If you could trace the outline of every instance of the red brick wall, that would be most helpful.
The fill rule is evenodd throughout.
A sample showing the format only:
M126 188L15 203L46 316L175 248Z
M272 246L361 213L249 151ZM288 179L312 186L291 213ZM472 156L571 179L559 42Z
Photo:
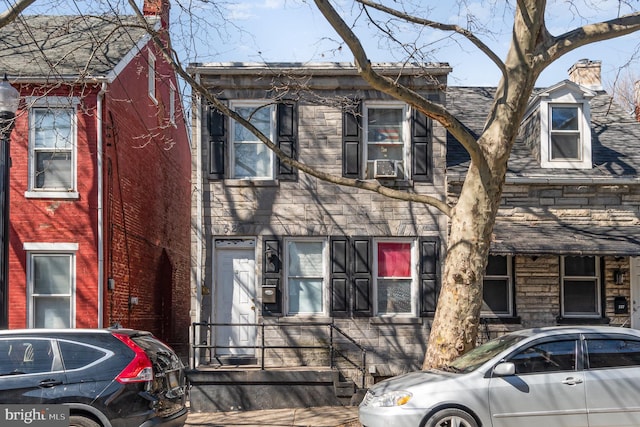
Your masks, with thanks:
M28 262L24 248L24 243L51 243L56 242L77 243L79 248L76 254L76 327L98 327L97 204L97 184L95 100L96 88L83 88L84 97L77 110L87 112L78 114L77 160L78 168L78 188L79 198L75 200L26 198L25 193L28 189L28 111L23 109L18 112L14 131L11 140L10 203L9 298L9 328L25 328L28 323L26 315L27 293L26 275ZM20 88L22 98L45 93L43 88L24 86ZM46 92L47 96L69 96L69 87L62 87L56 90ZM82 91L76 90L75 96L79 96Z
M119 322L122 326L149 330L176 348L183 355L187 354L188 343L190 291L190 149L177 95L177 127L168 123L170 70L157 51L157 105L147 95L147 50L131 63L108 88L104 101L103 183L104 247L104 326ZM26 253L23 248L24 242L77 242L79 249L76 255L76 327L98 327L98 187L96 117L96 100L100 87L75 88L82 100L78 116L78 200L44 199L27 199L24 194L28 187L28 117L26 110L19 112L12 138L11 155L13 163L10 182L11 230L9 312L9 328L27 327L26 310ZM20 89L24 98L42 90L26 86ZM68 96L69 87L62 87L46 95ZM107 278L114 278L115 290L107 290ZM129 297L138 297L138 305L129 307Z
M156 51L156 91L157 105L148 95L147 70L147 49L118 77L110 87L106 97L106 110L105 119L108 130L105 136L105 215L112 223L105 241L105 275L115 280L115 290L105 292L105 324L119 323L123 326L150 330L185 354L188 343L189 314L190 232L190 149L176 93L178 127L169 124L169 83L172 73ZM138 305L129 306L130 297L138 297ZM140 100L134 104L129 99Z

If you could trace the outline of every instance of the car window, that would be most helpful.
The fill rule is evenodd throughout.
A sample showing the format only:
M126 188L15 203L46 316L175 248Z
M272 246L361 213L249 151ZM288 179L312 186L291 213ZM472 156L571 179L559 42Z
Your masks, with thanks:
M640 366L640 341L617 339L587 339L588 364L590 369L600 368L626 366Z
M515 364L516 374L521 374L572 370L576 370L576 340L566 340L562 341L558 341L535 344L518 353L508 360Z
M472 371L500 353L504 351L526 337L526 336L515 333L501 336L491 340L473 349L456 359L448 366L444 369L463 373Z
M50 340L25 337L0 340L0 375L7 375L26 374L48 372L52 370L54 357Z
M65 341L59 341L59 344L65 369L67 370L78 369L89 365L97 361L108 354L106 352L98 348L71 342Z

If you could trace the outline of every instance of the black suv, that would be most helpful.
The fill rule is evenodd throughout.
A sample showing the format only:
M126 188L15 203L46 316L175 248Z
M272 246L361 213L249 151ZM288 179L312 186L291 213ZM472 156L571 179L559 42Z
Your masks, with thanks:
M28 329L0 331L0 404L39 405L51 405L60 404L68 406L70 426L92 427L167 426L183 426L187 419L186 396L186 383L183 364L172 349L147 332L127 329Z

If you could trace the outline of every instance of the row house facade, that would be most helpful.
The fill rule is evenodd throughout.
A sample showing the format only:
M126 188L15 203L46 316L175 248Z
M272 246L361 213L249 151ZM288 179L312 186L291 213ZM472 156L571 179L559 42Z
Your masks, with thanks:
M8 328L96 328L116 325L149 330L186 353L188 346L190 244L190 148L175 74L151 39L140 26L136 16L61 16L21 15L2 29L0 67L20 94L20 103L11 137ZM144 14L150 25L168 37L168 1L144 1Z
M308 365L318 361L302 352L322 342L319 325L330 324L366 351L366 367L361 373L365 384L421 367L437 302L448 227L446 215L424 204L395 200L361 188L335 185L286 166L250 133L204 101L198 98L195 108L193 175L194 184L192 252L195 260L193 281L194 365L257 363L276 366ZM599 85L599 61L577 63L570 79L535 93L514 150L486 273L480 340L514 329L562 324L612 324L639 327L632 301L638 295L638 253L639 159L634 148L640 141L640 125L623 113ZM368 87L351 64L216 64L192 64L191 73L228 107L250 121L288 155L324 173L369 182L454 203L468 167L468 156L440 124L427 118L405 104ZM448 64L416 66L376 64L379 71L453 111L472 131L481 132L493 94L492 88L447 88Z
M426 344L430 317L434 311L446 219L436 208L392 199L373 192L331 184L286 166L244 129L201 102L194 140L202 144L194 153L194 182L200 183L201 192L194 201L194 224L198 224L192 251L199 264L194 306L199 322L244 324L248 326L217 326L211 330L210 342L217 360L252 359L259 355L254 346L261 342L314 346L314 330L310 325L332 323L351 338L374 350L367 355L369 364L387 375L418 363ZM250 119L284 151L313 168L340 177L378 180L396 188L445 200L446 133L442 127L404 105L364 84L351 64L331 64L244 64L214 64L191 67L201 82L237 112ZM424 96L444 103L444 85L449 68L446 64L436 64L425 69L384 66L384 74L402 80ZM309 362L273 351L273 363L287 365ZM256 324L273 325L272 335L262 337Z
M568 79L549 87L535 90L510 158L502 200L497 218L485 280L485 303L483 313L485 337L508 329L551 325L600 324L640 328L640 191L638 146L640 142L640 124L633 115L625 112L601 86L601 62L586 59L577 62L568 71ZM486 88L449 88L447 105L454 113L463 115L466 125L477 132L483 128L484 118L474 108L490 103L494 92ZM448 144L447 175L449 201L453 202L459 192L469 159L457 142L450 139Z

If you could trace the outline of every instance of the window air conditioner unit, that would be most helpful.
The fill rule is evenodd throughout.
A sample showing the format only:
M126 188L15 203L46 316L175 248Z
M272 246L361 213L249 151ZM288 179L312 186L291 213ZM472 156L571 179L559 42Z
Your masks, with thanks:
M374 178L397 178L397 173L396 162L393 160L374 160Z

